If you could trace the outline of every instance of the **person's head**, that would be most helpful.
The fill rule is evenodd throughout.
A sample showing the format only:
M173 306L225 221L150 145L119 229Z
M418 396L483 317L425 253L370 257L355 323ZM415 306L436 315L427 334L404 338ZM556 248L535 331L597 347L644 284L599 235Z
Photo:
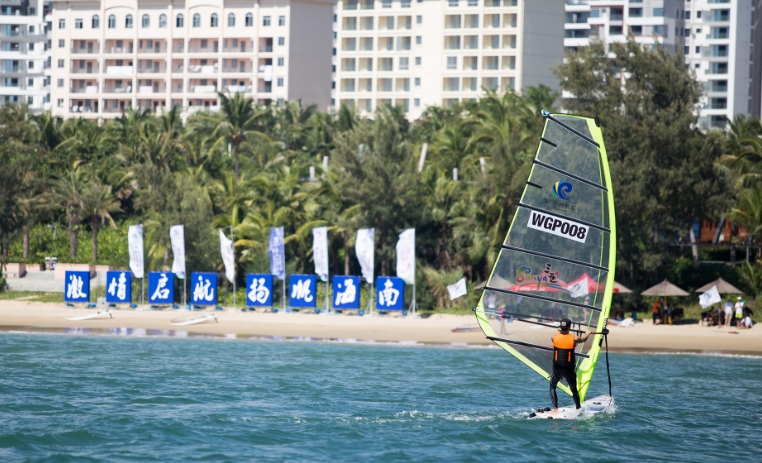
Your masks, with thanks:
M567 334L569 331L571 327L571 320L567 318L560 320L559 328L562 333Z

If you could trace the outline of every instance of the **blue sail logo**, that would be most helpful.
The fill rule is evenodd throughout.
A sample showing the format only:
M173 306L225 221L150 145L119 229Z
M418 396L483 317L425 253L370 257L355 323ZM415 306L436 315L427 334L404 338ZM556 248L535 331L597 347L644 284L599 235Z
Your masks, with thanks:
M562 180L558 180L553 186L552 190L554 195L559 198L566 201L570 199L568 195L572 191L573 187L571 184Z

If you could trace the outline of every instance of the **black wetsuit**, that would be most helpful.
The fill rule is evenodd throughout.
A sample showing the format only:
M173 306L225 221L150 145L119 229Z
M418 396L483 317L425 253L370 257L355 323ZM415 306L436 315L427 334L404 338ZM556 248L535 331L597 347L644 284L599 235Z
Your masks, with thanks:
M558 408L558 400L556 392L556 388L559 381L563 378L566 380L572 393L574 402L577 409L581 408L579 396L577 388L577 379L574 364L561 366L554 364L550 381L550 395L553 406L554 409Z

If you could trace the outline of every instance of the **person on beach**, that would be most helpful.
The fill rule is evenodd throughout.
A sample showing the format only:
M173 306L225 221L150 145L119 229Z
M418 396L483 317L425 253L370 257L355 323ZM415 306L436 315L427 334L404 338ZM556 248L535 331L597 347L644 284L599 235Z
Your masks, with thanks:
M586 341L592 333L589 329L584 336L575 336L570 333L571 325L571 320L567 318L560 321L559 332L551 338L554 347L552 375L550 379L550 395L553 406L553 411L557 413L558 407L558 400L556 390L558 382L562 379L566 379L572 394L575 405L577 409L581 408L580 400L577 388L577 379L575 369L576 360L575 357L575 345Z
M661 309L660 308L660 301L658 298L654 303L652 309L652 315L653 325L657 325L657 322L660 318Z
M733 314L733 304L729 301L727 301L724 306L725 316L724 325L726 328L730 328Z
M740 323L743 316L743 310L744 306L742 297L739 296L735 305L735 315L736 325L737 327Z
M753 325L753 323L749 315L747 315L738 322L737 327L740 330L746 329L750 329Z

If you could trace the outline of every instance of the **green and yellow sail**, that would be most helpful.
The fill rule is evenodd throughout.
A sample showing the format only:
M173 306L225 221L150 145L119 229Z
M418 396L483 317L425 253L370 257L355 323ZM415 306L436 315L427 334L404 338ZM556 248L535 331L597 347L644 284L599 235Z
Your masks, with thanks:
M552 115L543 111L546 121L542 137L525 189L508 233L475 312L478 322L487 337L543 377L549 380L552 370L552 347L550 338L557 331L558 321L566 317L573 321L573 330L601 332L606 327L614 285L616 231L614 205L608 161L601 130L593 119L560 114ZM577 346L577 369L578 387L581 400L585 398L600 352L601 334L596 334L585 343ZM570 394L569 386L562 382L558 387Z

